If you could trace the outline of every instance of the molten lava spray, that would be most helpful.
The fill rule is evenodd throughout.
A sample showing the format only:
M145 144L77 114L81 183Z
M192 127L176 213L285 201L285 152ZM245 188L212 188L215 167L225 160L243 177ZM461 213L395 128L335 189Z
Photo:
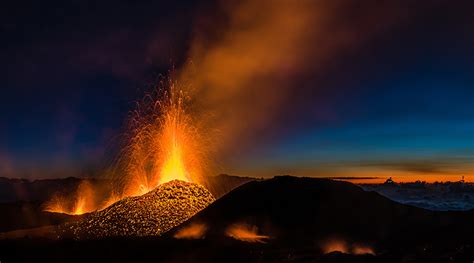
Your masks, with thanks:
M93 187L88 181L82 181L79 185L75 193L71 195L59 194L54 195L50 200L43 205L43 210L48 212L57 213L61 213L73 215L79 215L91 212L96 210L95 198L94 194Z
M129 144L126 148L119 162L119 168L124 168L125 173L121 181L123 190L122 197L141 195L152 190L161 184L174 180L198 183L202 182L202 174L206 167L207 154L209 148L204 141L201 131L189 112L189 99L175 81L169 79L163 87L168 87L165 91L158 95L156 100L153 95L147 96L134 112L131 121Z
M165 114L162 122L161 133L158 137L159 150L162 158L157 158L157 161L162 162L157 164L159 176L159 184L174 180L191 181L193 176L187 171L192 168L186 166L183 159L188 152L195 149L186 149L186 147L192 144L192 131L189 126L190 120L183 109L181 96L177 99L172 97L177 95L172 93L168 105L165 105Z
M189 99L175 81L170 78L161 83L160 87L155 94L148 94L132 113L126 138L126 145L121 153L117 163L112 170L109 189L107 194L102 193L88 185L80 185L74 195L56 195L45 204L45 211L72 214L81 214L104 209L116 202L130 196L138 196L150 192L159 185L175 180L196 183L202 183L202 175L208 166L207 157L210 144L205 141L200 129L188 111L190 105Z

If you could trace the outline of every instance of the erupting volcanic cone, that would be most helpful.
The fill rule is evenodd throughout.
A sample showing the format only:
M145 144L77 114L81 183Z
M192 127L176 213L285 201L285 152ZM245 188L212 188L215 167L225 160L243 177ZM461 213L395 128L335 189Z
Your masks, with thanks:
M211 193L201 186L197 184L176 180L160 185L152 191L141 196L129 197L117 202L106 209L94 213L80 221L60 227L60 236L67 237L72 237L78 239L92 239L113 236L154 236L159 235L182 223L207 206L215 200Z

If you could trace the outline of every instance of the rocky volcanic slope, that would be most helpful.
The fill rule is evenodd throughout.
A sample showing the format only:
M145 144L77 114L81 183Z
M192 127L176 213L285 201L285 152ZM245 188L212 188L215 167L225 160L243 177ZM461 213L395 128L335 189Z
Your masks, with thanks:
M180 224L188 219L198 212L206 207L215 200L211 193L202 186L195 184L175 180L159 186L151 192L141 196L126 198L101 211L96 212L77 222L63 225L59 229L59 235L62 237L72 237L78 239L93 239L114 236L154 236L159 235Z

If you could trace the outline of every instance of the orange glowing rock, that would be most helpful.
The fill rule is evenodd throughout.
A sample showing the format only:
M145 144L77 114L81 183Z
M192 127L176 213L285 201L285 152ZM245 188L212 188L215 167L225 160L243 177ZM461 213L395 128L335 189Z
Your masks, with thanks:
M153 236L160 235L179 225L210 204L216 199L202 186L192 183L174 180L160 185L156 189L144 195L140 196L130 197L120 200L104 210L95 212L91 214L79 221L64 225L60 227L60 236L65 237L72 237L78 239L91 239L114 236ZM193 235L197 235L203 230L198 228L193 230Z

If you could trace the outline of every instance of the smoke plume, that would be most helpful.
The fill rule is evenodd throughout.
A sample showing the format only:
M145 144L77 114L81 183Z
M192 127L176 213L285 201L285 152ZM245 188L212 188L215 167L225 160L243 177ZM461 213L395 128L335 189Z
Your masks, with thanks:
M178 70L178 79L189 87L188 93L193 100L195 114L219 139L214 143L221 156L229 155L248 146L249 142L256 137L264 137L270 124L281 114L289 114L282 111L284 105L286 111L299 102L296 94L303 94L302 89L318 90L315 86L307 87L299 86L295 79L319 74L328 68L344 53L354 50L378 32L385 30L406 16L408 9L398 4L385 4L374 1L361 2L333 1L304 1L266 0L255 1L246 0L242 1L224 1L214 10L203 15L197 20L194 39L191 43L189 57L191 61Z

